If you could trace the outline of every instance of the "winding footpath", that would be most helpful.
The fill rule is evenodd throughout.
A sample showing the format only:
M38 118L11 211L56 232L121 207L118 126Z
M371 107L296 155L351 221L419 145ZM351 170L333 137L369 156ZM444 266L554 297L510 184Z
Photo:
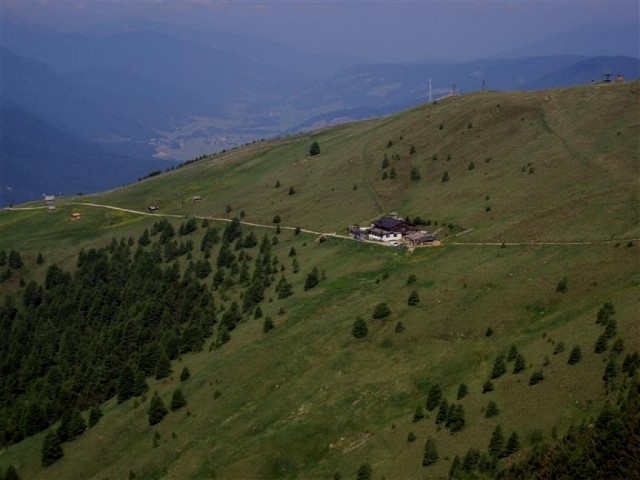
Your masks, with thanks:
M640 238L626 238L622 239L617 239L586 241L540 242L446 242L446 245L465 246L490 246L494 247L519 246L577 246L600 245L628 242L633 242L640 241ZM109 205L84 202L69 202L64 205L77 205L114 210L139 215L154 217L179 218L187 218L191 217L203 220L207 220L230 223L232 219L219 217L164 213L154 212L154 213L130 209ZM353 237L349 235L340 234L336 232L322 232L300 228L300 232L311 234L319 236L330 237L378 245L384 247L391 247L391 245L382 242L371 240L357 240ZM278 225L271 225L249 222L241 220L238 222L243 225L272 229L277 229ZM46 205L36 207L6 207L5 210L18 211L47 209ZM280 226L280 230L287 230L294 231L299 227ZM456 236L472 231L474 229L470 229Z

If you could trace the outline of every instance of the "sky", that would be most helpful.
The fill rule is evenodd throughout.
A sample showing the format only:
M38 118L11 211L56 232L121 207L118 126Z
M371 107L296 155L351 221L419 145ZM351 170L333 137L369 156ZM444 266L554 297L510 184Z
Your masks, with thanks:
M640 3L636 0L512 0L388 1L259 1L203 0L2 0L2 14L66 30L84 30L94 25L132 17L177 24L201 30L206 29L259 36L314 53L340 53L367 59L398 61L419 61L427 59L470 59L505 51L557 33L593 23L640 22Z

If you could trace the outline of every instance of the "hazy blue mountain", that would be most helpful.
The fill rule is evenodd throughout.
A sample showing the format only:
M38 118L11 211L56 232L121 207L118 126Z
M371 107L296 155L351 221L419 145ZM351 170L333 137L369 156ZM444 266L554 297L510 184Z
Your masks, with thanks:
M0 206L8 205L41 198L42 194L68 194L97 192L132 182L154 170L163 169L173 164L166 161L135 159L122 155L115 154L103 148L98 144L71 134L30 114L19 107L3 99L1 111L0 140L2 147L0 186Z
M622 74L624 78L628 80L640 78L640 60L636 58L621 56L614 57L594 57L583 60L565 68L555 71L527 84L525 89L540 89L581 84L586 84L592 81L602 81L604 78L603 73L611 73L611 80L614 80L617 74Z
M546 57L490 60L485 60L455 64L399 65L395 64L360 65L351 67L317 83L313 87L290 98L289 102L299 108L313 109L322 106L333 106L333 110L361 107L381 107L387 105L405 104L409 101L420 102L428 99L429 77L432 82L432 94L434 99L452 92L455 83L457 92L467 92L482 89L484 79L486 88L501 90L518 89L552 72L569 67L585 57L566 55Z
M589 56L625 56L640 58L640 44L637 18L635 22L606 24L595 24L587 25L551 36L518 48L504 52L498 57L525 57L570 54Z
M83 34L93 36L103 36L141 31L152 31L166 34L196 44L202 45L236 55L256 63L274 66L307 77L317 79L330 75L342 69L363 62L355 57L344 55L311 53L292 48L264 38L210 30L205 31L187 28L172 24L136 18L127 18L114 21L104 22L82 31Z
M187 41L160 32L148 31L132 31L101 37L91 37L73 33L61 33L45 28L39 29L7 20L3 28L3 45L17 54L51 65L62 74L71 74L99 68L111 69L178 88L203 98L218 107L212 114L220 114L231 106L237 108L272 100L302 86L304 79L298 75L274 66L256 63L234 54Z
M16 55L4 48L0 47L2 66L0 73L2 84L2 98L51 123L81 136L97 137L116 136L122 138L144 138L152 135L153 131L140 122L128 115L117 114L109 104L103 109L99 104L104 102L103 93L98 89L85 88L74 83L45 64Z

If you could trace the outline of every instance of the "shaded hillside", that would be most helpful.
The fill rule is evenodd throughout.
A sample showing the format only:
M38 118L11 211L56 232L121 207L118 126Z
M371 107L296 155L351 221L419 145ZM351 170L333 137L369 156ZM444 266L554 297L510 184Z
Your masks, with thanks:
M0 141L2 145L2 172L0 184L2 189L0 205L5 206L41 198L45 194L65 194L90 193L116 187L132 182L154 170L166 168L171 163L159 160L138 160L106 150L100 144L79 138L33 116L21 109L5 102L0 113L2 117L0 132Z

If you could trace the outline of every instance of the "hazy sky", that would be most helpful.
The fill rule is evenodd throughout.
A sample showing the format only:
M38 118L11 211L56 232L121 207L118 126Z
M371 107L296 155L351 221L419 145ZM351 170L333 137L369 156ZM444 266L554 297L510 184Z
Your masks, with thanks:
M640 6L637 0L515 0L385 1L237 1L193 0L187 1L149 0L2 0L2 13L61 29L78 30L94 24L130 17L169 22L201 29L212 29L265 37L306 51L343 53L371 59L405 61L439 58L467 59L511 49L552 34L591 23L640 22Z

